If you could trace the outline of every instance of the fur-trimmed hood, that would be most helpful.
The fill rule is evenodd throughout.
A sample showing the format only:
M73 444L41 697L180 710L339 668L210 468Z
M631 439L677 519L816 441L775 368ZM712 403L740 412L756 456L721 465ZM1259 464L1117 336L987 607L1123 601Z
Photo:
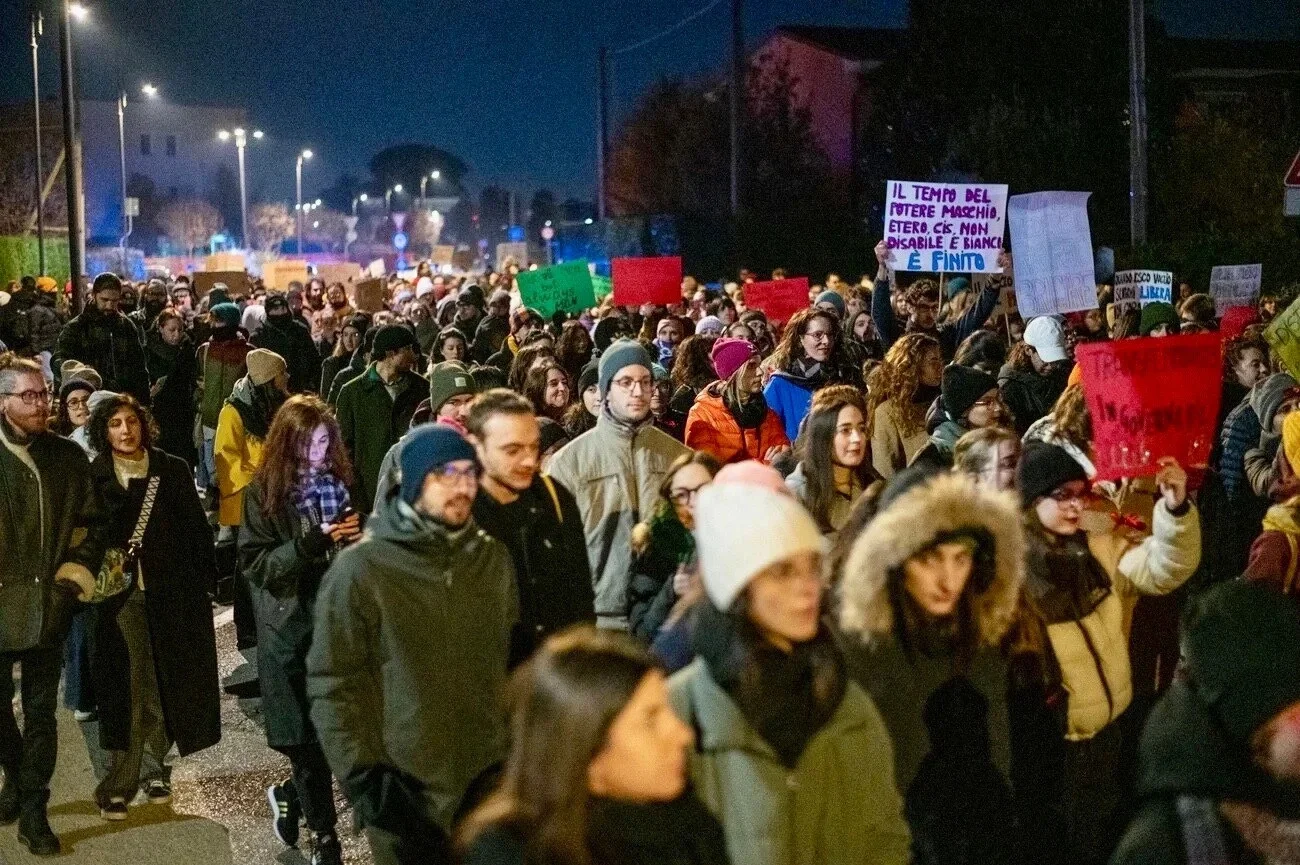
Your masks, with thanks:
M969 479L955 473L941 475L904 493L871 521L850 550L839 589L839 622L842 629L866 641L891 634L894 624L888 589L889 577L911 557L931 545L938 536L966 528L983 529L994 540L993 579L989 587L974 599L974 610L981 645L996 646L1011 625L1024 577L1025 542L1018 501L1014 493L996 493L976 487Z

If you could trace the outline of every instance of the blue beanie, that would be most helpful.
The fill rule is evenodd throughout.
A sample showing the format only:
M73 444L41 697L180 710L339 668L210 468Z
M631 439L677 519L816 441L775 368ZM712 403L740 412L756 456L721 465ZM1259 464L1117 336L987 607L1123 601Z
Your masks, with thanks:
M600 356L598 370L598 381L601 397L605 398L608 394L611 382L620 370L630 366L642 366L648 371L653 371L653 363L646 349L638 342L627 338L613 342Z
M401 498L410 505L420 497L426 476L434 469L459 460L476 460L476 454L471 444L457 431L447 426L433 423L427 423L419 426L409 434L402 446L400 459L401 475Z
M840 294L832 290L826 290L819 294L816 298L814 305L825 303L830 303L835 309L841 318L844 316L846 308L844 299Z
M241 314L239 308L233 303L229 302L225 302L213 306L210 311L211 316L222 325L229 327L236 327L240 324Z
M945 287L947 296L950 300L954 298L959 294L966 291L970 288L970 282L965 276L957 276L948 280Z

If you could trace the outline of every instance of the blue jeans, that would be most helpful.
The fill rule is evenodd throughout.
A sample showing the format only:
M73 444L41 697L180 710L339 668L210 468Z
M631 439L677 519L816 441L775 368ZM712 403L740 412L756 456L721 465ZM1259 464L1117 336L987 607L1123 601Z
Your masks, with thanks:
M73 711L94 712L97 706L91 667L91 636L92 618L95 614L94 609L86 608L76 613L72 620L64 649L65 685L65 706Z

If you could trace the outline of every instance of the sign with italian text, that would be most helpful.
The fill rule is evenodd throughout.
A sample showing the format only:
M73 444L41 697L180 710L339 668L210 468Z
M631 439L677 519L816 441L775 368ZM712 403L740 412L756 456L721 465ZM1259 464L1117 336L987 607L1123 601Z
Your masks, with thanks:
M1262 282L1262 264L1218 266L1212 268L1209 288L1216 305L1216 316L1221 318L1228 308L1240 306L1254 306L1258 298Z
M1144 306L1154 302L1172 303L1173 273L1166 271L1134 270L1116 271L1113 282L1114 294L1113 302L1120 306Z
M621 306L639 306L649 304L669 306L681 302L682 262L681 257L666 256L662 257L642 257L614 258L611 262L611 276L613 288L614 304Z
M800 310L810 306L809 295L809 281L806 277L792 278L748 283L744 285L744 300L747 307L759 309L774 323L783 323Z
M999 273L1000 269L997 262L1003 243L1008 186L1000 184L962 184L907 181L888 181L885 221L885 241L890 251L890 265L894 270L948 273Z
M556 312L578 313L596 305L594 289L588 264L584 259L529 271L521 271L515 279L524 305L537 311L547 319Z
M1089 310L1097 307L1094 261L1086 203L1091 193L1053 191L1011 196L1008 202L1008 221L1015 266L1015 284L1018 306L1025 321L1035 316Z
M1293 377L1300 378L1300 297L1272 320L1264 333L1264 337L1273 350L1273 354Z

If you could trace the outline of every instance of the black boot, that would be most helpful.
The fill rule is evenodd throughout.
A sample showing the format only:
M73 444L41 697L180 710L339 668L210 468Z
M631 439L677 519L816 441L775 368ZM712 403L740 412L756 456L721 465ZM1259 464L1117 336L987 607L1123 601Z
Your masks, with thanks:
M341 845L335 833L331 832L315 832L313 836L312 855L310 861L311 865L342 865Z
M15 769L11 770L6 768L4 772L4 778L3 787L0 787L0 825L10 825L18 819L20 812L20 807L17 776L19 772Z
M33 855L40 856L57 855L61 853L61 844L48 823L46 808L49 796L49 790L34 794L29 794L23 798L17 834L18 840L26 846Z

